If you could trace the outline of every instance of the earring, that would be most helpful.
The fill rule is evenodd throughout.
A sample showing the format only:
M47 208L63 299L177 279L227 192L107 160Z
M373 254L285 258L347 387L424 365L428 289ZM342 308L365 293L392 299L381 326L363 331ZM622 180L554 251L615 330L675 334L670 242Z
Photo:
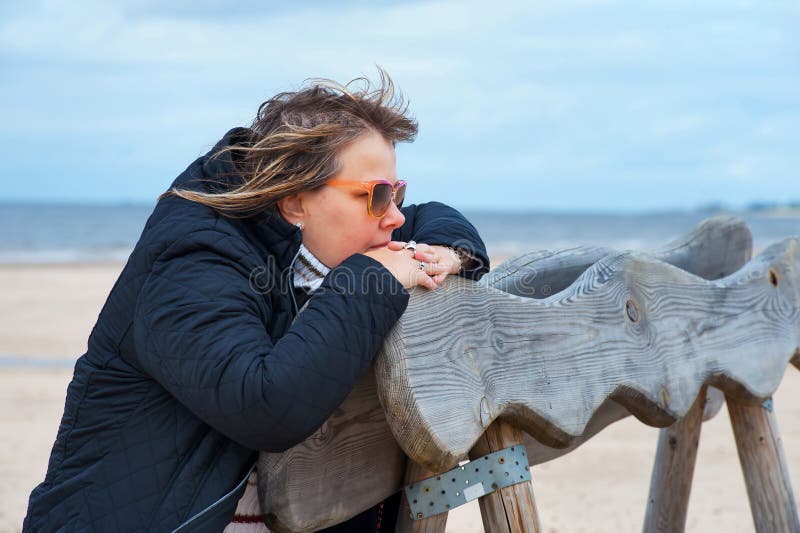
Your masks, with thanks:
M295 225L301 230L304 228L304 223L301 221L297 221Z

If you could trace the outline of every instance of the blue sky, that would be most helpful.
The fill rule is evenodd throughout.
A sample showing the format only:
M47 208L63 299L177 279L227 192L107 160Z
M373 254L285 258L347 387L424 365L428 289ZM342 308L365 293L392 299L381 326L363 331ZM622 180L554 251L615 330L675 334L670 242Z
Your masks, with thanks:
M755 201L800 201L800 36L800 8L796 2L596 2L590 1L514 2L383 2L202 2L29 1L0 3L0 177L4 200L151 202L192 159L207 150L229 127L249 124L260 102L279 91L298 88L307 77L329 77L342 82L363 74L375 77L376 63L387 69L403 92L421 126L417 142L398 147L398 172L410 182L410 201L437 199L468 209L633 210L688 208L717 202L736 207Z

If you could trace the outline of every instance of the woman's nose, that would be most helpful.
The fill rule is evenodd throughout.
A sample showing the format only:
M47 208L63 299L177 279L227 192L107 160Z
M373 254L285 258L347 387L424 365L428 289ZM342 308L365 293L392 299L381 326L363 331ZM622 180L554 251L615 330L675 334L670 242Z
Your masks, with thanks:
M405 217L396 204L392 203L386 213L381 220L381 226L387 229L394 229L403 225L405 221Z

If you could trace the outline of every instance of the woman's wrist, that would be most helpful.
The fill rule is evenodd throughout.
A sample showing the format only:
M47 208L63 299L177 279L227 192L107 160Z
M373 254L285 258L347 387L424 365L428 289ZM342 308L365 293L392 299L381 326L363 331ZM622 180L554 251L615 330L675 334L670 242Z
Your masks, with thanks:
M481 262L468 251L458 247L447 246L458 260L461 267L461 272L469 271L477 267Z
M457 261L461 268L463 270L466 263L468 263L470 259L469 255L461 249L449 245L445 247L447 247L450 252Z

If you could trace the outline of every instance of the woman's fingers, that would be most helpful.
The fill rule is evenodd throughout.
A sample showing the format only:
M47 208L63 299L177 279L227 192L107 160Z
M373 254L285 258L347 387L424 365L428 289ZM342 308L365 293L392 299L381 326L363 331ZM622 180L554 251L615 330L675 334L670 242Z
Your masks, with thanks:
M460 269L460 265L457 261L457 257L446 247L421 243L414 243L412 248L408 247L408 243L403 241L391 241L383 248L386 253L395 254L395 258L378 259L387 266L391 263L396 263L392 270L400 280L405 279L404 286L408 287L416 285L433 290L442 283L448 274L456 274ZM376 255L382 255L376 249ZM401 263L406 266L399 268ZM405 274L400 273L405 270Z
M441 259L440 255L436 253L435 249L431 246L424 243L414 243L413 248L407 247L408 243L403 241L391 241L385 246L392 251L400 251L406 249L410 251L410 256L414 259L423 261L429 263L438 263Z
M438 263L432 263L424 262L424 272L430 276L433 276L444 273L448 273L449 269L449 266Z
M421 270L417 276L417 284L426 288L430 290L435 290L438 285L434 280L434 279L422 271Z
M441 273L436 275L432 277L432 279L437 286L441 284L447 276L449 274L445 273Z
M447 275L447 266L434 263L424 263L424 269L418 269L418 276L417 281L418 285L423 286L431 290L436 289L443 281Z
M421 260L428 263L438 263L440 259L436 253L432 252L428 252L418 249L414 255L414 259Z
M431 247L438 257L440 263L445 264L449 266L448 272L451 274L458 274L461 270L462 267L460 258L454 251L447 247L441 246L431 246Z
M416 268L415 276L417 285L423 286L430 290L436 289L441 283L446 275L447 275L446 266L435 263L420 262L419 260L415 260Z

